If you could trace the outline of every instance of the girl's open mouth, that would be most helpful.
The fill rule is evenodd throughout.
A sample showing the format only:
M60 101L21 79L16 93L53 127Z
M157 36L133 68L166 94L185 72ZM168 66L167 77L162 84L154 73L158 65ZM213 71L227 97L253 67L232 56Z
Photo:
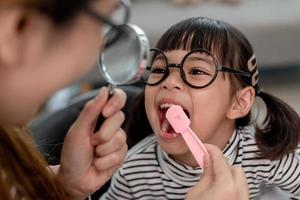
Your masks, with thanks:
M169 107L170 107L175 104L164 103L160 105L159 104L158 111L159 119L161 131L161 137L165 138L166 139L172 139L180 137L181 135L180 133L176 133L175 131L170 124L167 119L165 115ZM188 111L184 109L184 110L188 117L189 117L189 115Z

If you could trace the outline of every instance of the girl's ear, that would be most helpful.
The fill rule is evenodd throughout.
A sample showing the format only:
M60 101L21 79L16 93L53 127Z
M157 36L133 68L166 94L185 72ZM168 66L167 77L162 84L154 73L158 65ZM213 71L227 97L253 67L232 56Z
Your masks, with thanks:
M247 115L251 109L252 106L255 98L255 91L253 87L249 86L237 91L234 96L230 107L227 113L227 117L230 119L234 119L241 118Z
M15 66L20 59L21 57L20 52L21 43L24 42L22 36L24 31L24 27L26 26L26 17L24 10L20 7L7 7L9 8L1 9L0 16L0 30L1 28L0 37L0 62L1 66Z

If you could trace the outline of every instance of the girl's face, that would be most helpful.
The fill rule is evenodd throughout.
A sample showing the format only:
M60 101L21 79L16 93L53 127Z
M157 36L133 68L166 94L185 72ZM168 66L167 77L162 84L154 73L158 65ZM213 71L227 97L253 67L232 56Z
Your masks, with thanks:
M0 39L1 44L9 39L10 47L5 50L6 54L0 54L0 89L1 93L0 104L0 122L7 124L23 124L29 121L37 112L43 103L57 90L70 84L85 74L93 67L102 44L102 23L97 21L83 11L78 14L70 23L59 26L55 25L48 17L35 13L26 18L23 26L18 28L24 9L16 7L5 10L1 9L0 14L6 21L0 20L0 26L1 36L8 36ZM100 0L94 2L90 6L98 13L108 17L113 12L119 0Z
M206 87L201 89L194 89L185 84L181 78L179 68L169 68L170 72L169 76L162 82L158 85L154 86L147 86L145 90L145 105L147 116L160 146L169 154L179 161L196 167L197 164L183 139L181 135L174 132L165 118L165 114L168 107L173 104L180 105L188 114L191 122L190 126L200 139L203 142L217 145L220 149L224 148L234 129L234 121L228 117L228 112L231 106L231 96L230 81L228 75L221 73L220 72L213 83ZM184 50L174 50L172 51L165 52L169 63L181 63L182 59L188 52ZM213 64L211 62L206 64Z

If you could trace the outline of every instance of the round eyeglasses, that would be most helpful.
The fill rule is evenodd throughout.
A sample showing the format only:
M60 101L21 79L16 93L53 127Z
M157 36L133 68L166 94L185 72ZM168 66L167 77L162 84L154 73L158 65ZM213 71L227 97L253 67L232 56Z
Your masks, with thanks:
M170 73L170 68L178 68L182 79L187 85L193 88L202 88L206 87L212 83L216 78L219 71L231 73L239 75L248 80L251 79L251 73L249 72L223 66L218 64L217 59L213 56L211 52L205 49L195 49L187 53L182 60L180 64L168 63L168 60L164 52L159 49L155 48L150 50L150 57L151 59L149 65L148 65L142 78L144 82L148 85L153 86L157 85L167 78Z
M120 26L128 23L130 15L130 11L131 1L129 0L121 0L117 8L115 9L110 18L107 17L99 13L98 13L90 7L84 7L85 12L98 21L102 23L104 23L104 34L108 32L110 32L110 36L106 38L107 40L105 43L105 47L109 47L110 46L116 41L117 41L121 34L123 34L123 30L120 27Z

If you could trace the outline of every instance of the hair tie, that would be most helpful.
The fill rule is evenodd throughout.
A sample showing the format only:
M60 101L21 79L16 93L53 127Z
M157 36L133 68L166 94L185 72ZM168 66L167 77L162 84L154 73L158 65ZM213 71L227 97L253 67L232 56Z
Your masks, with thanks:
M260 96L262 94L263 90L262 88L261 88L257 85L254 87L256 96Z

